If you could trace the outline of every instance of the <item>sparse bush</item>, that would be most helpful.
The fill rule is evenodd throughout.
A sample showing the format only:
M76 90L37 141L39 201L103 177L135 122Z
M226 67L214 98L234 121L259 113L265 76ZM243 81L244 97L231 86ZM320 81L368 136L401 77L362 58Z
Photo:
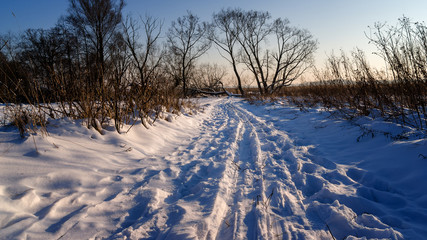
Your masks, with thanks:
M223 85L222 81L226 73L225 68L220 66L216 64L202 64L196 68L196 72L192 78L190 84L190 88L200 89L213 92L218 92L223 90Z
M387 120L391 120L420 129L426 129L427 123L425 112L427 89L426 81L421 79L411 79L410 81L390 80L385 80L384 74L374 70L367 64L362 52L358 50L349 58L342 53L341 57L330 56L327 67L322 71L317 73L318 80L320 81L300 86L289 87L283 90L281 94L289 97L290 101L299 106L312 106L319 105L328 110L338 111L343 116L350 119L359 116L381 117Z
M378 55L382 56L387 63L389 71L379 71L369 65L362 50L357 49L348 56L342 51L338 56L333 54L328 57L325 68L314 70L317 81L307 84L285 88L275 94L265 96L255 95L249 96L249 102L261 102L270 101L279 96L287 96L290 101L302 109L315 106L321 106L328 110L340 113L342 117L350 119L360 116L380 117L419 129L427 129L426 105L427 101L427 64L425 60L427 56L427 27L421 23L412 23L406 18L401 18L397 26L387 27L382 24L375 24L374 32L369 38L378 48Z
M7 104L3 124L13 124L19 128L22 137L30 129L36 130L36 126L46 126L46 118L55 118L68 117L76 119L85 119L88 127L93 127L102 133L100 127L112 120L118 133L125 124L134 124L138 119L151 118L155 119L163 110L179 112L181 105L179 98L180 93L173 85L173 81L165 70L164 52L157 44L162 25L156 20L149 17L141 18L141 25L145 31L144 39L138 38L137 33L139 26L136 20L121 24L121 11L124 1L102 0L100 5L91 5L88 0L71 1L70 16L61 19L55 27L47 30L28 30L15 45L5 37L0 37L0 101ZM92 18L86 14L98 14L108 14L103 32L96 32L95 24L102 19ZM97 34L103 35L107 39L95 39ZM92 11L80 11L89 7Z

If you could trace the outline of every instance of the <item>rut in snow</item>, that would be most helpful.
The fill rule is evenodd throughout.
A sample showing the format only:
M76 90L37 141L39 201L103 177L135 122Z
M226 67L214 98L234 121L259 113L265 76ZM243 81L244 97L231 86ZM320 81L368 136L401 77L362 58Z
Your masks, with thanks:
M118 134L114 131L102 136L95 132L91 138L87 139L90 130L77 125L70 125L68 130L50 128L51 136L39 139L38 144L41 154L16 160L13 154L30 151L33 144L10 145L16 149L6 158L16 162L44 164L38 175L16 176L16 182L6 187L0 186L0 201L3 205L4 214L1 218L0 238L79 239L305 239L333 239L372 238L401 239L405 236L420 238L426 235L427 210L422 207L425 201L422 195L410 195L386 181L346 160L339 162L342 157L349 158L350 154L335 156L337 149L352 143L322 144L316 145L320 138L314 134L303 134L305 127L321 133L328 123L321 119L311 126L312 113L303 113L292 107L282 107L270 114L271 108L252 106L241 100L230 98L217 98L205 103L205 112L197 116L182 116L174 122L159 123L153 131L137 128L125 135ZM60 154L73 156L60 161ZM357 146L350 145L354 151L360 151ZM17 164L16 171L20 171L21 165ZM323 132L323 138L331 132Z
M275 128L273 124L266 122L232 101L223 101L216 105L211 117L203 122L201 134L193 138L188 147L182 146L164 158L168 167L160 172L156 177L152 177L144 187L144 191L150 191L151 198L142 215L126 228L116 234L115 238L138 236L156 239L330 239L335 237L339 239L345 237L339 228L348 226L349 236L357 223L352 222L357 217L352 215L348 220L346 213L341 216L339 211L345 211L347 207L335 202L325 202L324 197L312 197L323 191L328 191L326 187L329 183L327 177L319 177L321 171L332 180L349 184L353 182L345 173L341 174L334 163L322 158L314 159L308 153L309 146L296 146L286 133ZM360 224L360 228L368 232L367 236L400 238L400 234L378 220L382 230L371 230ZM340 221L336 226L329 226L328 220L342 217ZM169 185L169 189L157 189L158 185Z

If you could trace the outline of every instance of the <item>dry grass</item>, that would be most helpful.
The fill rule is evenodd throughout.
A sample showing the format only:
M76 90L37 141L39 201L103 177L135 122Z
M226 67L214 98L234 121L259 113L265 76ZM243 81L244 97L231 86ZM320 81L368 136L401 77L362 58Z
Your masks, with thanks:
M364 116L379 117L423 130L427 129L427 116L426 112L427 102L427 51L427 26L423 23L413 23L405 17L398 21L397 26L388 26L384 24L375 24L369 39L377 48L377 54L383 58L387 65L387 71L380 71L374 68L367 62L364 52L356 48L348 57L343 51L339 56L333 55L329 56L323 69L315 71L317 82L299 86L294 86L283 89L273 95L265 96L250 96L250 101L270 99L285 96L293 103L303 108L321 105L325 109L339 112L343 117L351 119L357 116Z
M149 87L144 88L131 78L121 78L118 84L114 85L111 79L106 79L102 90L91 86L84 76L80 76L71 87L66 88L67 81L60 72L53 72L50 76L42 81L49 85L49 92L43 88L40 80L29 77L25 79L29 86L25 89L18 85L19 81L13 74L5 75L14 86L10 88L1 88L0 102L6 103L3 107L2 125L13 125L18 128L22 137L27 136L27 131L36 132L41 129L45 129L48 118L60 118L67 117L75 119L85 119L88 127L93 127L101 133L103 132L100 126L104 126L108 122L113 121L116 129L119 133L125 124L132 125L142 119L150 118L155 119L164 111L179 112L183 103L179 98L181 92L165 83L169 80L161 75L157 81L153 81ZM141 121L148 127L147 123L154 121ZM186 103L187 107L192 106Z
M303 86L290 87L282 91L281 94L288 97L291 102L301 107L321 106L328 110L338 111L343 116L350 119L359 116L370 116L374 118L379 117L414 127L420 129L427 129L426 109L427 83L425 80L405 82L395 81L386 81L372 80L368 82L349 82L337 81L313 83Z

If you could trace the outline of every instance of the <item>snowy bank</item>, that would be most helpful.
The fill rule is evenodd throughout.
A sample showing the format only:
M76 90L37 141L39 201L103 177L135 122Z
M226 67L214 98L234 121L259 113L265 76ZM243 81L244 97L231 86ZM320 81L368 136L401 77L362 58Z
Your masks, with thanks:
M332 239L354 239L375 238L398 239L427 239L427 179L424 175L427 171L427 142L424 135L391 123L363 118L355 122L333 119L319 109L300 110L283 102L257 106L232 98L208 98L199 101L205 111L194 114L168 115L148 129L137 123L128 133L119 134L112 128L106 128L104 136L93 129L87 129L82 122L66 119L49 121L46 135L36 134L22 140L14 128L0 128L0 239L93 239L97 238L122 239L158 238L163 239ZM393 140L390 136L404 132L407 139Z

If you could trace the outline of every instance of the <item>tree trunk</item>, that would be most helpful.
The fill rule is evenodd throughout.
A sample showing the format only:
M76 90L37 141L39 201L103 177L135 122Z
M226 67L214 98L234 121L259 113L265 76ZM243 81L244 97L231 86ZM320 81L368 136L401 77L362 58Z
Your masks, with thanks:
M234 58L232 60L233 69L238 82L238 88L242 96L244 95L244 91L242 87L241 80L240 76L238 72Z

